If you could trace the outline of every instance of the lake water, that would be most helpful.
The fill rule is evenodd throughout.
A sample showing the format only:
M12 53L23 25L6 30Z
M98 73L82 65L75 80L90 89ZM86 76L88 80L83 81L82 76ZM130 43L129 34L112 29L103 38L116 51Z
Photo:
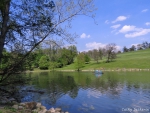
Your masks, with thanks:
M36 73L28 73L29 76L32 76L33 80L26 88L29 89L44 91L44 94L27 92L24 92L25 97L21 100L24 102L25 101L35 101L40 102L48 109L52 107L57 108L55 107L59 107L63 109L63 111L68 111L71 113L149 113L150 111L150 72L106 72L102 75L95 75L94 73L90 72L43 72L39 73L35 72Z

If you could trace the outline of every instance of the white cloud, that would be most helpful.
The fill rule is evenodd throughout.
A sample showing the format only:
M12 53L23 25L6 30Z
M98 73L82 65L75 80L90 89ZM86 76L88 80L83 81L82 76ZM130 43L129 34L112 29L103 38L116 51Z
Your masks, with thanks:
M102 95L102 93L101 92L97 90L94 90L90 91L90 89L87 93L87 95L90 99L90 97L100 98Z
M82 33L80 37L81 38L90 38L92 36L88 35L84 34L86 33Z
M100 46L102 48L106 46L106 44L99 43L95 42L90 42L92 43L87 43L86 46L88 49L98 49Z
M142 30L135 32L127 34L125 34L125 37L130 38L132 38L144 35L148 34L150 31L150 29L142 29Z
M121 49L121 47L120 46L116 46L116 51L115 52L122 50Z
M150 24L150 22L146 22L145 25L149 26Z
M126 25L122 27L119 31L121 33L127 33L128 32L137 30L136 26L128 25Z
M105 24L109 24L109 20L107 20L106 19Z
M90 38L92 36L89 35L86 37Z
M107 44L105 44L94 42L90 42L92 43L87 43L86 46L88 49L89 50L91 50L100 48L104 48ZM116 51L120 50L122 48L120 46L116 46Z
M147 12L148 10L149 9L145 9L140 12Z
M139 44L132 44L128 47L134 46L132 45L136 46Z
M120 24L116 24L116 25L111 26L111 28L116 29L120 27L121 25Z
M115 19L117 20L112 21L112 23L115 23L119 21L123 21L127 19L127 17L125 16L119 16Z
M119 31L120 33L124 33L126 38L132 38L144 35L148 34L150 31L150 29L138 28L135 26L130 25L126 25L122 27Z

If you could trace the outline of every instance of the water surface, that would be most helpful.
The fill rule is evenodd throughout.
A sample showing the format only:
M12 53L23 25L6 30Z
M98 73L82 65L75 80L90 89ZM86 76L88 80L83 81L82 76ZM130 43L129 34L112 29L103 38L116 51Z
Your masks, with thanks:
M34 101L41 102L48 109L52 107L61 107L64 111L68 111L71 113L127 113L146 113L150 112L150 72L106 72L102 75L95 74L91 72L79 72L81 73L75 72L43 72L39 73L35 72L36 73L30 73L28 74L34 78L34 80L25 88L30 89L44 91L44 94L27 92L24 92L25 96L22 100L23 101Z

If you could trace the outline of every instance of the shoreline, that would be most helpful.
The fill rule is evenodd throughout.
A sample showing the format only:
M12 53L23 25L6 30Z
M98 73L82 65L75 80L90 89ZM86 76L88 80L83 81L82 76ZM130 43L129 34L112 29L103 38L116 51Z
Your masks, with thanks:
M53 108L48 109L40 103L38 102L24 102L20 103L14 102L16 103L12 105L8 105L0 106L0 111L1 113L5 113L9 112L9 113L13 111L13 112L20 113L70 113L67 111L62 111L62 109L57 107L55 108L51 107Z
M95 72L95 70L100 70L104 72L113 72L111 71L118 72L123 72L127 71L132 72L137 71L135 72L140 71L150 71L150 69L146 69L132 68L124 68L110 69L105 69L99 68L101 69L97 69L93 70L91 69L87 70L89 69L83 70L78 71L81 72ZM79 72L76 70L71 69L69 70L38 70L28 71L30 70L24 72L30 73L28 72L54 72L52 71L61 72Z

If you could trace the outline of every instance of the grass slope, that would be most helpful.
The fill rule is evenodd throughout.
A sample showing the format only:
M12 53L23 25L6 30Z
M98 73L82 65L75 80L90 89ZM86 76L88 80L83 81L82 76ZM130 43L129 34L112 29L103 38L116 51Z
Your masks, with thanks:
M150 49L145 49L147 50L143 50L135 51L131 52L121 53L117 55L117 59L115 59L115 61L109 63L105 63L106 59L100 60L99 63L95 63L97 62L93 60L88 64L85 64L83 68L80 70L90 70L103 68L108 69L126 68L131 68L146 69L150 69ZM59 70L75 70L75 65L73 64L66 66L64 68L56 69Z

